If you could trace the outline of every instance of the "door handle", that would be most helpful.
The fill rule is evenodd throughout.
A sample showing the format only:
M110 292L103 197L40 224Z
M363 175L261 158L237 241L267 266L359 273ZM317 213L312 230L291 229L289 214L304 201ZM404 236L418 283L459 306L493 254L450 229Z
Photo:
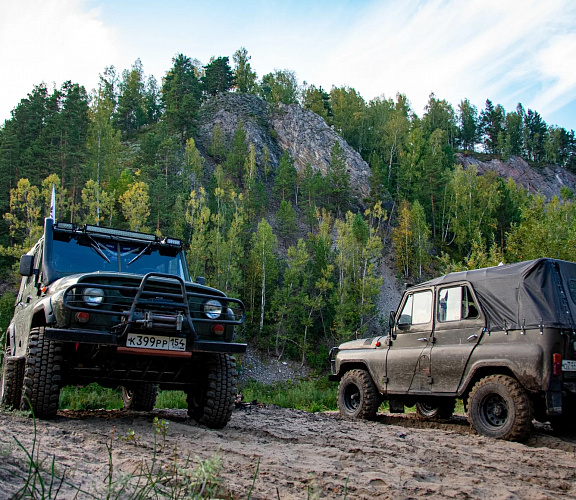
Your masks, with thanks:
M476 334L472 334L474 335L470 335L467 339L468 343L469 342L478 338L478 335Z
M423 342L427 342L429 339L425 337L423 338L419 338L416 340Z

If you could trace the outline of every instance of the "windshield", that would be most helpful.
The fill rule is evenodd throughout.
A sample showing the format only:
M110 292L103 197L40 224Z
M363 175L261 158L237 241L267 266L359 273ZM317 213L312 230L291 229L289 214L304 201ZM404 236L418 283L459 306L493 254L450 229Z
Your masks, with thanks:
M62 234L54 233L53 246L53 266L56 271L69 274L100 271L121 272L139 274L143 275L152 272L171 274L186 280L179 249L141 243L131 243L103 241L83 235L72 237L68 234Z

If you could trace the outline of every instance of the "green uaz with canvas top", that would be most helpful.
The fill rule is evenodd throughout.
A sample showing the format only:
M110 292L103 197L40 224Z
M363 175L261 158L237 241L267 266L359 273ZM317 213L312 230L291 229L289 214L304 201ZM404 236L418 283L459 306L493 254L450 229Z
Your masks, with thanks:
M245 352L246 345L234 342L235 326L243 323L245 312L242 302L204 284L204 278L190 279L182 246L179 240L131 231L58 222L47 218L43 236L20 262L21 284L16 303L14 316L9 326L2 370L1 404L15 408L32 409L39 418L53 418L57 413L60 388L68 384L83 385L95 382L107 387L122 387L124 404L127 409L150 410L154 407L158 388L183 390L187 393L189 415L202 423L215 428L226 426L234 407L237 371L233 354Z
M449 274L408 289L404 294L397 311L390 314L390 330L388 335L344 343L331 351L332 379L340 381L338 399L340 413L347 418L374 418L383 398L389 401L391 411L403 412L405 406L415 406L421 418L449 418L454 411L456 398L462 398L471 424L479 433L496 438L522 441L530 431L533 418L543 422L549 421L555 428L576 429L576 263L550 259L540 259L502 266Z

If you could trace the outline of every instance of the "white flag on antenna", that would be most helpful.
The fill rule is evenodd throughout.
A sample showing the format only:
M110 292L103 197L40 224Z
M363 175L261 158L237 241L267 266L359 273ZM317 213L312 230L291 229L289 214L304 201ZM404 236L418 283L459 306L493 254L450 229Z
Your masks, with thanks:
M55 186L53 183L52 188L50 211L49 218L55 221L55 207L56 203L55 198Z

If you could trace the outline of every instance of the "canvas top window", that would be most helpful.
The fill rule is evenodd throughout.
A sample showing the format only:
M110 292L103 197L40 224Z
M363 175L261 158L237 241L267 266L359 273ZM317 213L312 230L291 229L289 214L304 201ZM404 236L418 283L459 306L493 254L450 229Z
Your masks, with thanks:
M470 290L465 284L458 286L440 289L438 293L438 322L444 322L459 321L465 319L473 319L479 317L478 309Z

